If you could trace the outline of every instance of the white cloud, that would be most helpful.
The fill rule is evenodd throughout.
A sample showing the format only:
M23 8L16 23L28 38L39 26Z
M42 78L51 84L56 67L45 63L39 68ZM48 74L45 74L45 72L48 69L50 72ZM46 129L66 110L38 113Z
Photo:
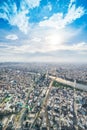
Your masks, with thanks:
M69 10L76 1L77 0L75 0L70 0L69 6Z
M37 44L35 47L34 44L32 46L27 44L27 45L16 46L12 46L6 45L4 45L4 47L2 42L2 46L0 42L1 47L0 45L0 60L3 61L18 61L18 62L22 61L25 62L36 61L55 62L59 62L57 61L62 62L87 62L87 43L83 42L82 43L72 44L74 45L69 45L65 44L59 45L54 48L53 49L48 47L48 49L45 43L45 45L42 45L38 47Z
M87 50L87 43L83 42L75 44L74 44L71 49L74 50L84 51Z
M17 8L16 3L12 3L11 0L8 4L4 2L4 5L0 8L2 9L4 13L0 13L0 18L2 18L6 19L9 23L10 24L14 26L17 26L19 29L20 30L26 34L28 31L28 20L29 18L25 15L28 13L28 9L25 10L25 8L23 11L22 7L20 9L22 10L17 11ZM23 5L22 6L26 6L24 5Z
M44 26L49 27L60 29L65 27L69 24L73 22L77 19L81 17L83 15L84 15L85 12L83 8L81 7L76 8L75 4L74 3L71 7L71 8L68 9L68 11L64 17L63 13L57 13L52 16L47 20L42 21L39 23L39 27L40 26L46 27Z
M29 28L28 19L29 19L26 15L27 12L25 11L23 11L18 13L14 16L13 17L13 18L9 20L11 21L9 21L11 25L15 25L18 26L19 29L26 34L27 34Z
M21 41L21 45L20 46L16 45L18 46L13 46L13 47L9 49L13 51L12 52L20 54L24 54L37 53L37 52L42 53L48 53L52 51L63 50L79 50L83 47L81 45L82 45L84 44L79 44L77 47L77 44L72 43L72 45L68 43L71 43L71 39L72 39L80 34L82 30L80 29L65 28L61 29L60 30L56 28L57 29L53 28L44 28L37 25L37 27L34 27L29 33L29 35L26 35L26 39ZM78 47L80 46L81 46L82 47ZM83 50L85 49L84 47Z
M29 13L29 9L32 8L39 6L40 2L40 0L22 0L20 4L20 8L18 12L16 4L14 1L13 4L11 0L8 1L9 3L4 2L3 4L4 5L0 7L0 8L2 11L0 13L0 18L6 19L9 23L10 24L14 26L16 26L20 29L19 30L26 34L28 33L29 25L29 16L26 15Z
M59 44L55 46L56 45L52 45L52 44L47 46L47 44L44 44L43 46L43 44L39 46L39 44L32 43L32 45L27 44L19 46L13 46L9 45L11 46L6 45L2 45L4 44L0 45L1 50L0 48L0 52L4 52L3 53L5 52L9 54L9 53L12 54L21 54L19 55L23 54L28 55L28 54L32 54L33 53L34 54L38 52L38 53L42 53L43 54L48 53L48 54L52 52L61 51L72 51L70 52L74 51L80 53L84 52L85 51L87 55L87 43L83 42L74 44L70 45L64 44Z
M20 46L20 48L16 46L13 48L13 49L15 53L20 53L18 54L22 53L26 53L24 54L29 53L34 53L38 52L43 53L48 53L54 51L59 51L57 50L62 51L62 50L65 51L63 50L67 51L65 50L70 51L78 51L76 52L83 51L87 51L87 44L86 43L82 44L84 43L77 43L79 44L67 45L61 44L63 45L59 44L58 46L49 46L49 47L45 45L44 47L42 44L42 47L38 48L38 46L36 46L24 45Z
M41 0L25 0L25 1L29 8L34 8L39 6Z
M67 41L68 43L70 39L79 34L79 31L75 29L69 28L67 28L67 26L70 22L71 23L78 18L80 18L84 13L84 11L82 7L75 8L75 5L73 4L64 17L63 14L64 13L59 13L55 14L52 16L47 20L45 20L39 23L39 25L34 26L32 30L29 30L28 34L26 38L26 41L22 41L21 45L20 47L16 46L12 47L11 50L12 50L16 53L34 53L38 52L43 53L52 51L61 50L79 50L82 48L76 45L76 47L74 44L72 45L67 44ZM22 5L21 4L21 9L22 11L18 13L15 13L14 18L10 20L11 24L16 25L19 27L22 32L27 33L28 27L29 25L28 21L28 17L25 15L28 13L26 9L25 11L25 4L24 1ZM38 5L40 1L38 1L38 3L33 3L35 4L31 6L33 7L37 5L38 7ZM14 12L16 12L16 7L14 7ZM70 2L73 3L74 1ZM84 51L84 48L83 49Z
M44 18L44 20L48 18L47 16L44 16L43 20Z
M82 42L84 43L75 43L77 44L72 43L72 45L68 43L71 42L71 38L72 40L74 36L78 36L81 30L80 31L75 29L73 29L73 30L69 28L65 29L60 29L62 30L56 29L49 29L47 28L46 30L38 26L38 27L31 31L30 33L31 35L30 34L31 39L29 39L27 35L26 40L22 41L22 45L19 47L20 46L15 46L12 48L10 49L12 50L16 53L17 53L21 54L20 53L24 54L29 53L27 54L39 52L40 53L48 53L54 51L66 50L73 51L71 50L78 51L87 49L87 47L86 43Z
M64 24L66 25L73 22L75 20L79 18L83 15L84 15L84 9L81 7L76 8L74 4L69 10L64 19Z
M84 9L81 7L76 8L74 2L75 4L75 0L71 0L71 2L69 5L68 11L65 16L61 11L61 13L57 13L52 15L48 20L48 16L44 17L44 21L40 22L40 23L33 26L34 27L29 29L29 17L26 15L29 13L29 9L32 8L39 6L40 2L40 0L33 0L27 1L29 0L26 0L22 1L20 10L18 12L15 4L13 4L11 8L8 4L4 8L3 6L4 14L0 14L0 17L4 18L9 21L10 24L16 26L23 32L28 35L25 36L25 34L21 40L21 46L20 44L20 40L15 34L7 35L6 38L10 40L14 40L18 39L19 41L19 46L15 41L15 46L9 45L3 46L3 43L0 50L0 54L4 54L13 55L10 57L11 56L7 56L11 58L15 55L16 56L18 56L18 61L23 60L22 54L23 55L31 55L39 53L42 54L48 54L52 52L61 51L74 51L76 52L87 51L87 44L84 42L75 43L69 44L71 42L70 40L75 36L79 36L80 31L82 31L83 30L78 31L80 30L70 27L72 28L67 27L68 24L72 23L77 19L81 17L84 13ZM44 8L47 10L51 11L52 8L51 5L48 5ZM10 14L11 10L13 12L11 16ZM26 36L26 40L24 40L25 38ZM44 59L46 58L44 55ZM24 59L25 61L25 56ZM21 35L20 37L22 37ZM51 56L50 58L52 58ZM27 5L29 6L26 6ZM15 60L16 62L16 59Z
M63 20L62 22L63 16L63 14L62 13L58 13L56 14L55 14L52 16L47 20L41 21L39 24L39 26L44 27L49 27L56 28L60 29L63 28L64 24L63 26Z
M37 7L40 5L40 1L42 0L22 0L20 4L20 8L18 12L17 8L16 3L11 1L12 0L9 0L9 3L4 2L3 6L1 6L1 10L3 10L2 13L0 11L0 18L2 18L6 19L9 23L10 24L14 26L17 26L19 29L20 30L26 34L28 33L30 25L29 22L29 16L26 14L28 14L30 9ZM84 9L81 7L76 8L75 5L75 0L71 0L69 6L67 14L64 16L65 15L61 12L62 13L57 13L55 14L47 20L45 18L47 17L44 17L44 21L43 21L38 24L41 26L48 27L52 27L60 29L63 28L74 21L75 20L81 17L84 13ZM48 5L44 6L44 8L46 11L50 11L52 10L52 6L49 2Z
M14 34L10 34L12 35L8 35L7 34L6 39L13 40L17 40L18 38L18 36Z
M51 11L52 9L52 5L49 3L47 6L48 10Z

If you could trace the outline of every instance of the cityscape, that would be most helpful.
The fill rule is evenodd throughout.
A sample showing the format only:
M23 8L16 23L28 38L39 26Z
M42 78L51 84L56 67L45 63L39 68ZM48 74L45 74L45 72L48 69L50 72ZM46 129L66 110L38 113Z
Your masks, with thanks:
M87 67L85 64L84 70L82 65L78 67L75 65L63 65L43 63L1 63L0 66L0 130L87 130L87 78L86 80L87 74ZM75 78L78 79L78 76L80 77L79 82L83 82L84 90L83 88L79 88L79 84ZM71 71L73 68L73 75L71 75ZM67 80L66 77L68 77L69 75L70 81L69 79ZM66 80L67 82L63 82L62 80ZM83 75L78 75L80 73ZM84 74L84 79L83 77ZM65 74L66 71L66 75Z
M0 130L87 130L87 0L0 0Z

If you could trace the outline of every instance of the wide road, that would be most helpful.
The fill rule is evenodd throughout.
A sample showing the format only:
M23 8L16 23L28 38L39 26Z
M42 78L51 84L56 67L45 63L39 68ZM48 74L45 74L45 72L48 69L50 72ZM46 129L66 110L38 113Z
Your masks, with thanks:
M49 95L50 92L52 87L53 81L53 79L50 83L50 84L46 91L46 95L44 99L43 100L42 105L41 103L41 108L37 114L36 115L33 122L32 123L30 127L31 130L32 126L34 126L34 125L40 114L43 109L46 108L47 102Z
M53 76L49 76L49 78L50 78L60 83L61 83L72 86L73 88L74 86L74 82L69 81L58 77ZM83 84L76 83L75 88L81 89L82 90L87 91L87 85L83 85Z

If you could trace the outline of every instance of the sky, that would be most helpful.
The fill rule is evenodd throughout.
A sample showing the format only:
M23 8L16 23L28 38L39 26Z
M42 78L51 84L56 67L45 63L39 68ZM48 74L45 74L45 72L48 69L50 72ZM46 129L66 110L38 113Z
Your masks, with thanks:
M87 0L0 0L0 62L62 62L81 63L87 63Z

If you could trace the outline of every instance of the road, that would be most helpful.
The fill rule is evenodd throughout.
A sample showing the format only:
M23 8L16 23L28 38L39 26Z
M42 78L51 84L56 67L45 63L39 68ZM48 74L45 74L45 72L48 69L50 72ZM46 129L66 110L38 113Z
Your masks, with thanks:
M32 127L32 125L33 127L40 114L43 109L44 111L44 108L46 108L47 103L50 91L52 87L53 81L54 80L52 80L48 88L47 89L45 99L44 97L43 101L41 105L41 108L37 114L36 115L33 122L30 127L31 130ZM48 123L46 121L47 125L48 127Z
M47 130L50 130L50 125L48 117L48 113L47 108L46 108L49 96L52 86L53 82L53 80L52 80L47 91L46 96L44 103L45 112L46 120Z

